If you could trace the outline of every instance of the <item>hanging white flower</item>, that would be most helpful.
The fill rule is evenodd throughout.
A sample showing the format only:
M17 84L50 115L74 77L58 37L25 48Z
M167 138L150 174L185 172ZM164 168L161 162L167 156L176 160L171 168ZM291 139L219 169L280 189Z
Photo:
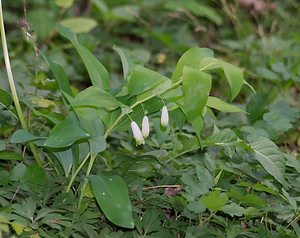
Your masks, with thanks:
M149 125L149 121L148 116L145 115L143 118L142 125L142 134L144 138L147 138L149 135L150 129Z
M131 123L131 127L133 134L134 139L135 137L136 145L146 144L145 143L145 141L142 133L139 127L135 121L132 121Z
M163 127L167 127L169 122L169 119L168 110L166 106L163 106L161 116L161 124Z

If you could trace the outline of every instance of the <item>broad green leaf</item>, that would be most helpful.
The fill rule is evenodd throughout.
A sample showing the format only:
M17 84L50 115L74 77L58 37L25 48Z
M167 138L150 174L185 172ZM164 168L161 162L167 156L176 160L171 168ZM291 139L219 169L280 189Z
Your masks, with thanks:
M131 5L127 4L129 5L120 5L113 8L108 16L113 19L121 20L125 21L134 22L136 19L138 15L139 17L140 6L136 5Z
M87 70L91 80L92 84L97 87L101 88L107 91L110 89L109 76L108 72L107 71L100 61L96 59L96 57L87 49L79 43L77 39L76 34L69 29L59 24L57 27L58 32L63 36L69 40L70 40L80 56Z
M14 152L9 152L1 151L0 154L0 160L22 160L22 156Z
M190 122L192 121L201 115L205 106L211 89L212 81L211 76L207 74L196 69L191 68L186 66L183 70L183 82L182 84L184 100L184 111L187 117Z
M13 143L23 143L38 140L44 138L42 137L38 137L30 133L26 130L22 129L18 129L20 130L15 131L11 137L10 142Z
M75 17L73 18L68 18L61 21L60 23L64 26L72 30L73 32L78 33L85 33L89 32L94 28L97 26L97 22L94 19L85 17Z
M97 8L99 10L104 14L106 14L109 10L106 4L103 0L91 0L91 1Z
M41 54L46 62L47 62L49 66L55 77L59 90L71 96L74 96L73 92L72 92L68 78L66 73L62 65L59 64L54 62L49 58L48 58L42 51Z
M145 234L148 233L154 233L155 235L155 232L161 229L160 218L160 211L157 209L151 208L153 209L147 209L143 215L142 219L141 220Z
M90 138L89 140L90 150L91 156L94 157L99 153L104 151L106 148L107 144L105 139L103 135L102 137L101 135L99 136Z
M142 66L139 65L135 67L129 80L128 87L128 91L131 96L132 96L143 93L144 92L151 89L165 81L169 79L168 78L154 71L148 69Z
M213 188L214 184L214 179L210 172L206 169L200 166L196 166L196 173L199 180L199 187L201 187L204 195L206 193L212 188Z
M218 190L217 190L210 193L206 196L202 196L201 199L202 202L206 208L210 210L215 212L221 210L228 200L228 198L227 194Z
M223 67L224 73L228 81L229 85L231 89L231 100L233 100L239 93L244 83L243 73L241 69L238 68L238 67L228 63L224 62L223 63Z
M104 134L104 126L102 120L99 113L96 109L92 108L81 107L79 108L75 108L74 110L76 114L80 124L81 128L83 129L91 135L91 137L88 141L89 143L91 156L94 157L99 153L105 150L106 148L106 142L103 136Z
M283 101L280 101L275 104L270 106L270 108L269 112L265 113L263 116L264 121L266 121L270 127L279 132L285 132L292 128L293 127L293 123L298 119L300 115L299 111L295 108L291 108L287 102Z
M12 104L13 100L11 96L11 94L4 90L0 88L0 103L6 107L6 108L10 106Z
M107 110L113 110L121 106L123 104L122 103L115 99L112 95L105 91L100 88L93 86L90 87L82 91L73 99L70 101L72 107L86 107L101 108Z
M239 140L236 134L230 129L226 128L226 129L215 132L209 137L204 141L204 146L215 146L213 145L222 146L227 146L236 144Z
M223 212L228 214L233 217L233 216L237 216L240 217L244 215L246 210L244 209L246 208L244 208L239 205L235 203L232 203L224 205L222 209L221 209Z
M128 52L121 48L116 46L114 46L113 49L118 53L122 63L124 79L126 80L129 73L133 70L135 65L131 56L131 55L128 54Z
M13 167L10 172L10 181L15 181L20 182L22 178L23 178L25 174L27 169L26 165L24 165L24 164L20 162L21 163L15 164L17 165Z
M202 48L194 47L185 52L181 57L178 62L176 66L176 68L172 76L172 80L175 81L179 80L179 79L182 75L184 67L184 66L188 66L197 69L199 69L200 63L204 58L208 57L212 57L214 56L214 52L211 50L207 48Z
M55 0L56 5L63 8L69 8L74 4L74 0Z
M199 214L203 213L203 211L204 213L206 209L202 202L199 200L191 202L190 202L187 207L187 209L188 209L194 213Z
M210 189L214 186L214 181L213 177L208 170L197 165L196 170L197 177L193 175L189 174L184 174L181 176L181 180L186 186L185 185L185 190L189 193L195 198L201 195L206 194L208 193Z
M209 96L207 101L206 106L216 109L223 112L244 112L245 114L245 111L244 111L238 107L227 103L216 97Z
M51 131L48 137L45 141L43 145L43 146L51 148L64 148L70 146L78 140L90 138L90 134L85 131L79 127L78 123L75 123L73 119L68 118L56 125Z
M285 178L285 160L282 154L274 143L270 140L266 138L262 137L261 138L257 138L255 142L254 140L250 145L254 152L255 158L257 160L258 160L265 170L284 186L288 186L287 185Z
M42 9L40 8L35 10L28 12L28 19L30 23L30 25L34 31L38 39L41 40L51 35L55 26L55 15L53 11L49 11L48 9Z
M41 185L45 185L47 182L47 177L45 172L43 168L40 167L36 164L32 164L28 166L24 175L21 179L21 182L33 189L34 188L39 188L40 190Z
M208 57L206 58L205 58L200 62L199 67L201 71L206 71L222 68L223 66L223 61L220 60L213 57Z
M200 2L193 0L186 1L184 0L178 0L176 1L170 0L166 1L165 2L164 7L168 9L177 11L182 10L187 10L191 12L195 15L197 16L206 18L212 22L218 25L221 25L223 21L221 16L215 9L211 7L206 4L201 4Z
M129 197L127 186L125 182L118 176L96 175L90 175L89 178L93 191L95 197L97 202L107 218L116 225L126 228L134 228L134 221L132 217L132 210Z
M23 200L21 204L13 204L12 206L14 213L18 214L19 215L29 219L33 219L35 211L37 206L36 201L35 201L30 197L25 200Z
M68 177L70 172L73 165L73 154L72 149L69 149L64 151L58 152L53 152L53 153L60 163L65 173L65 177Z
M11 223L11 225L14 230L19 237L23 232L23 230L27 227L22 224L15 221Z
M93 137L103 136L104 134L104 126L99 113L98 112L95 108L87 107L78 107L73 109L79 121L80 125L80 127L90 134Z
M106 69L98 59L87 49L81 45L75 45L75 49L76 48L86 67L93 85L103 89L107 91L110 89L109 76L109 75Z
M201 138L200 134L203 128L204 123L203 120L202 116L200 114L199 116L194 119L194 120L190 122L200 142L201 142Z

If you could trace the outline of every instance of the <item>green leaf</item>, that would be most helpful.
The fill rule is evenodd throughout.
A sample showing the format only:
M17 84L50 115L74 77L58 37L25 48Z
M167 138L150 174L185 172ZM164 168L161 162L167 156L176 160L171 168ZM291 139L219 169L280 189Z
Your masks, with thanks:
M238 107L227 103L218 98L210 96L209 96L207 101L206 106L216 109L223 112L241 112L245 113L245 111L244 111Z
M204 58L208 57L212 57L214 56L214 52L211 50L207 48L202 48L194 47L185 52L181 57L178 62L176 66L176 68L172 76L172 80L175 81L179 80L179 79L182 75L184 67L184 66L188 66L197 69L199 69L200 63Z
M257 160L258 160L265 170L284 186L288 186L287 185L285 178L285 160L282 154L278 149L276 145L270 140L266 138L262 137L258 138L254 142L250 143L250 145L254 152L255 158Z
M101 136L96 137L92 137L89 141L91 156L94 157L99 153L105 150L107 146L106 141L104 137L104 136L99 135Z
M34 218L34 214L36 209L36 201L34 201L31 197L24 200L23 200L21 204L13 204L12 206L14 213L18 214L19 215L32 220Z
M18 161L22 160L22 156L14 152L7 152L1 151L0 154L0 160L20 160Z
M68 177L69 174L73 165L73 154L72 149L70 149L63 151L59 152L55 152L53 153L60 163L65 173L65 177Z
M214 181L213 177L209 172L208 170L197 165L196 170L197 177L194 176L190 174L183 174L181 177L181 181L186 185L185 190L189 193L196 198L197 197L204 194L207 194L209 191L214 185Z
M270 108L269 112L268 112L263 115L264 122L265 121L273 128L277 131L280 132L285 132L292 128L293 127L293 123L298 119L300 115L299 110L290 107L287 102L283 101L280 101L275 104L270 106Z
M63 36L72 42L72 43L83 61L90 77L92 84L97 87L101 88L107 91L110 89L109 76L108 72L107 71L100 61L98 61L92 53L78 42L76 35L70 29L65 27L60 24L57 27L58 32Z
M40 8L29 12L28 17L28 19L30 23L30 25L34 31L39 41L49 36L53 31L53 29L55 25L55 21L54 12L47 9L42 9Z
M206 196L202 196L201 199L202 202L206 208L210 210L215 212L221 210L226 203L227 203L228 199L228 198L227 194L218 190L212 192Z
M108 16L113 19L121 20L125 21L134 22L136 19L138 15L139 17L140 6L136 5L131 5L127 4L129 5L120 5L113 8Z
M113 46L113 48L119 55L122 63L124 78L126 80L128 75L133 71L135 65L131 55L125 50L119 47L115 46Z
M186 114L189 121L193 121L195 119L200 115L202 115L202 113L206 104L211 88L212 83L212 79L210 75L193 68L185 66L183 70L183 82L182 84L184 100L184 111Z
M112 95L105 91L100 88L93 86L90 87L82 91L73 99L71 99L71 106L76 107L88 107L101 108L107 110L113 110L121 106L123 104L122 103L115 99Z
M142 66L139 65L135 67L129 80L128 87L128 91L131 96L132 96L143 93L144 92L151 89L165 81L169 79L168 78L154 71L148 69Z
M204 146L215 146L213 145L222 146L227 146L236 144L238 141L239 140L235 133L230 129L226 128L226 129L214 132L213 134L204 141Z
M27 167L26 171L20 181L31 188L39 188L42 186L40 185L45 185L47 182L47 178L44 169L40 167L36 164L31 164L31 165Z
M95 6L99 10L104 14L108 13L109 10L106 4L103 0L91 0L91 1Z
M239 217L244 215L246 210L244 209L246 208L244 208L239 205L235 203L229 203L231 204L227 204L223 206L222 210L223 212L228 214L233 217L234 216L239 216Z
M78 33L87 33L97 26L97 22L94 19L85 17L74 17L72 18L68 18L61 21L60 23L64 26L72 30L73 32Z
M95 197L97 202L107 218L116 225L126 228L134 228L134 221L132 217L132 210L130 202L126 183L118 176L96 175L90 175L89 178L93 191Z
M65 8L69 8L74 4L74 0L55 0L56 5L58 5L60 7Z
M51 131L48 137L45 141L43 145L43 146L51 148L64 148L70 146L78 140L85 139L90 137L90 134L80 128L78 124L74 122L75 121L70 118L68 118L56 125Z
M73 92L72 92L68 78L63 66L59 64L54 62L49 58L42 52L41 53L42 56L49 66L55 77L58 87L60 91L66 93L71 96L74 96Z
M11 93L9 93L6 91L0 88L0 103L6 107L6 108L10 106L13 102L13 100L10 94Z
M213 188L214 184L214 179L210 172L206 169L200 166L196 166L196 173L199 180L199 188L200 186L203 192L202 194L208 193L209 189Z
M199 140L199 142L201 142L201 138L200 134L203 128L204 123L203 120L202 116L200 115L197 117L192 121L191 120L191 124Z
M224 73L227 79L231 89L231 100L233 100L239 93L244 83L243 73L242 70L235 66L231 64L224 62L223 63L223 67Z
M42 139L42 137L38 137L30 133L26 130L22 129L15 131L11 137L10 142L13 143L23 143L37 140Z
M195 15L197 16L206 18L212 22L218 25L221 25L223 21L221 15L213 8L205 4L202 4L194 0L184 1L186 0L178 0L176 1L170 0L168 1L164 1L167 2L163 5L168 9L177 11L182 10L186 10L190 11Z

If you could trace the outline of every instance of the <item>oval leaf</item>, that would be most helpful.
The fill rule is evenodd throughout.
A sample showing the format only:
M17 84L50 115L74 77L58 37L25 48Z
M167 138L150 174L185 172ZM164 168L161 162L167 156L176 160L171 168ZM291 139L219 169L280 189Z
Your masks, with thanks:
M176 68L173 74L172 79L173 81L177 81L182 75L183 70L184 66L188 66L194 68L199 69L200 63L203 59L208 57L212 57L214 56L214 52L211 50L207 48L202 48L194 47L185 52L181 57L178 62L176 66Z
M134 68L134 69L131 77L128 84L128 91L131 95L132 96L142 93L153 88L163 82L167 80L168 80L168 78L158 73L139 65Z
M69 40L70 40L80 56L87 70L91 80L92 84L97 87L102 88L107 91L110 89L109 79L109 75L106 69L102 64L92 53L78 42L76 34L69 29L64 26L60 24L57 27L58 32L63 36Z
M58 124L54 127L50 133L48 138L44 142L43 146L53 148L62 148L67 147L71 145L78 140L83 139L91 137L90 136L87 132L80 128L78 124L74 123L70 118L67 118L67 119Z
M116 225L127 228L134 228L134 221L132 217L132 210L126 183L118 176L96 175L90 175L89 178L92 188L95 197L97 202L107 218Z
M11 143L22 143L38 140L43 138L40 137L36 137L38 136L33 135L26 130L22 129L15 131L12 136L10 140Z
M227 103L218 98L210 96L209 95L207 102L207 106L218 110L224 112L241 112L245 113L245 111L244 111L238 107Z
M117 108L123 104L117 100L110 94L100 88L93 86L92 86L88 88L79 93L74 99L71 99L71 105L74 107L87 107L102 108L108 110L113 110Z
M78 33L85 33L89 32L94 28L97 26L97 22L93 19L84 17L76 17L72 18L68 18L61 21L61 24L65 26L66 27L70 28L73 32Z
M244 82L243 73L241 69L231 64L225 62L224 61L223 66L224 73L227 79L231 89L231 100L233 100L239 93L241 89Z
M187 117L190 122L197 118L200 114L201 115L206 104L211 88L212 80L210 75L193 68L189 67L184 67L183 72L183 81L182 88L183 86L184 106L184 112L186 113Z

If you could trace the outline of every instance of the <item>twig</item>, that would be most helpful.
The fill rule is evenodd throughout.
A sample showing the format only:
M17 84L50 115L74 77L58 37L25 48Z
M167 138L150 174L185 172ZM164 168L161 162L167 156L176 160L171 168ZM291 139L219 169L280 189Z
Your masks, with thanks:
M143 191L148 190L163 188L181 188L181 185L158 185L156 186L146 187L141 190L145 190Z

